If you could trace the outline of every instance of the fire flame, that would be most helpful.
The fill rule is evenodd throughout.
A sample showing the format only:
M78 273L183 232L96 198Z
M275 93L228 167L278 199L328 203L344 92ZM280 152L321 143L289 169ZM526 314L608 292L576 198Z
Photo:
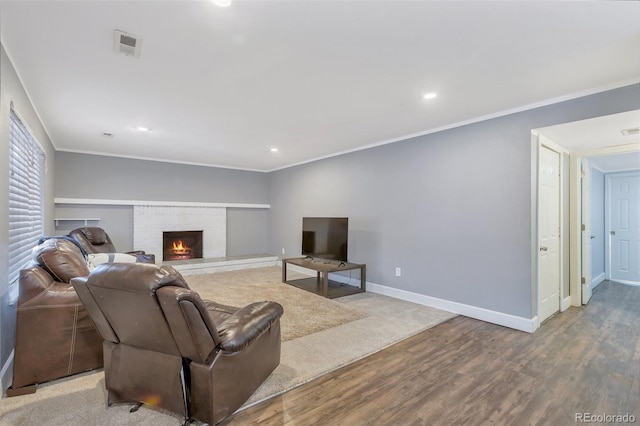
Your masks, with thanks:
M176 240L178 241L173 241L172 245L172 249L175 251L185 251L187 248L187 246L183 244L184 243L180 240Z

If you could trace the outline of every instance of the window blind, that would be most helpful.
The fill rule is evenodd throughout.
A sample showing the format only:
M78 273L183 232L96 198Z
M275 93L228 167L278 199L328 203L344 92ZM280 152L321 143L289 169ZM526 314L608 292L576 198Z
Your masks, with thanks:
M9 180L9 283L13 283L19 276L19 272L30 262L32 249L44 233L43 205L45 157L43 150L12 108L10 114Z

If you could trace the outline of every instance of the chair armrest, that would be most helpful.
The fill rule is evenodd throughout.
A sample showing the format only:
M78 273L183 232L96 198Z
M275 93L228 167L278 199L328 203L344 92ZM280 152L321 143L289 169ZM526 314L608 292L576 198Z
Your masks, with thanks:
M221 341L220 346L224 352L238 352L249 346L275 323L283 314L283 309L281 305L275 302L256 302L242 308L226 319L222 323L218 325L218 332Z
M79 305L80 303L76 293L71 285L53 280L49 274L42 268L37 266L21 270L19 283L20 289L18 304L18 309L33 309L38 308L70 306Z

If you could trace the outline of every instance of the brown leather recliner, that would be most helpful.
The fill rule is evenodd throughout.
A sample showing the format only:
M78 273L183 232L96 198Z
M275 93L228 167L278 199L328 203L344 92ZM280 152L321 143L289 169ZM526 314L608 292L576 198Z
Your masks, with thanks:
M96 253L118 253L116 248L111 239L104 229L97 227L81 227L73 230L69 232L68 236L72 238L89 254ZM155 255L151 254L146 254L145 251L139 250L126 252L126 253L137 257L137 262L150 263L155 263Z
M179 273L173 267L150 264L112 263L98 266L89 277L73 278L72 284L89 312L104 340L105 383L108 393L108 405L119 402L142 403L159 407L213 425L225 419L244 403L279 364L281 343L279 320L283 313L282 306L274 302L259 302L238 308L203 301L196 292L192 291Z
M7 396L12 396L35 392L39 383L102 367L103 363L102 340L95 328L90 317L69 282L72 277L89 275L89 271L85 260L79 248L70 241L62 239L48 239L34 249L34 265L20 271L19 284L19 295L17 311L13 377L12 387L7 390Z

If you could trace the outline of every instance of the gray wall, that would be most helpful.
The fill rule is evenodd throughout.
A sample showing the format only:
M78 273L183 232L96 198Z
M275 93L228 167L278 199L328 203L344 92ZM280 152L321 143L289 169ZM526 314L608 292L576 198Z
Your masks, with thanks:
M63 152L58 152L56 159L55 196L62 198L173 201L268 204L268 185L265 173L120 158ZM107 230L117 248L123 251L135 249L133 245L133 208L129 206L64 205L56 205L56 217L91 217L100 218L99 223L89 223ZM239 209L231 208L226 211L229 228L226 254L233 255L263 253L266 249L266 231L267 209ZM84 225L78 222L61 222L55 229L56 234L65 234L70 230Z
M8 220L9 210L8 206L9 194L8 172L9 144L10 102L13 101L15 110L36 138L46 153L46 165L48 172L45 176L45 198L44 202L45 232L52 233L53 225L53 179L55 167L54 161L55 155L52 145L29 100L20 80L3 47L0 46L0 193L5 194L0 196L0 278L0 332L0 369L6 365L14 346L15 332L16 305L9 305L8 260ZM10 365L5 374L0 378L3 390L9 386L12 378L12 370Z
M603 172L591 167L591 195L590 199L591 205L591 224L592 234L595 238L592 241L592 258L591 262L592 268L592 278L596 278L605 272L605 192L605 177Z
M302 216L348 216L350 220L349 261L367 263L368 281L400 289L526 318L532 318L537 309L531 281L531 129L640 108L640 85L634 85L618 89L375 148L348 154L274 172L269 175L270 210L268 228L268 252L280 254L283 247L288 256L300 255L301 221ZM395 267L402 267L402 277L395 277Z
M267 210L229 208L227 211L227 256L231 256L253 254L267 254L267 223L268 215Z

